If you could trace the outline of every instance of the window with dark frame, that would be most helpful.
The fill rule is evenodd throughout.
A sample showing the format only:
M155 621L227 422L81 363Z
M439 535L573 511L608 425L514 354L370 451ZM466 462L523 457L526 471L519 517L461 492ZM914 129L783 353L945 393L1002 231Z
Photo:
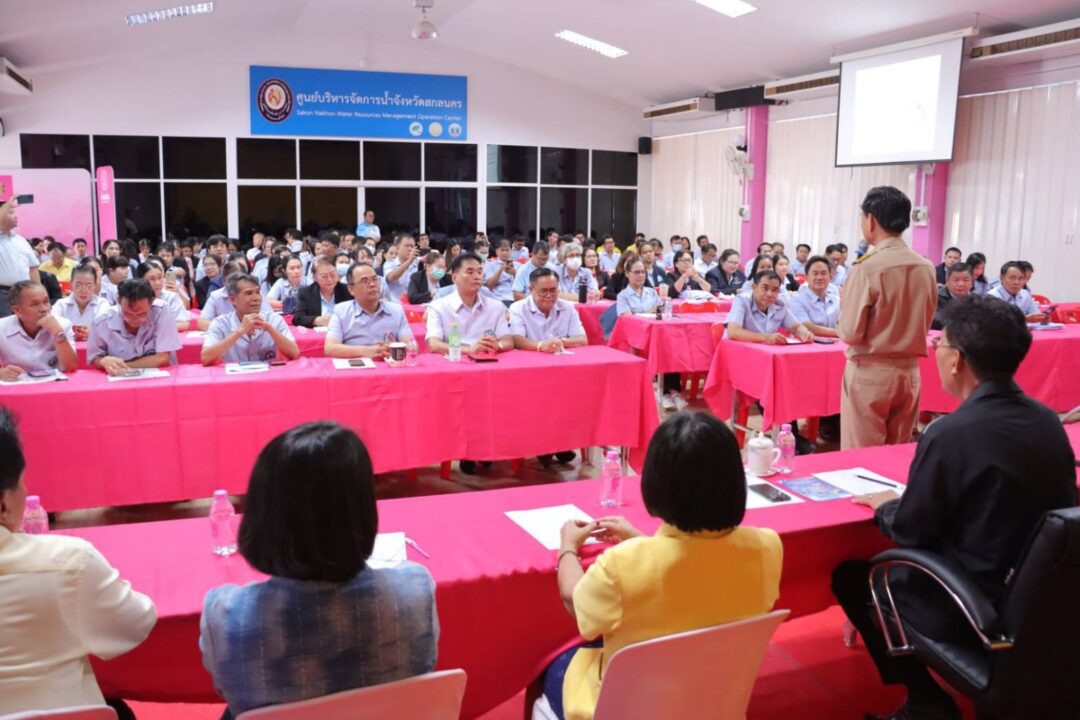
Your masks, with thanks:
M544 147L541 151L541 163L540 184L545 185L589 185L589 151L585 149L551 148Z
M388 181L419 181L421 177L421 144L416 142L364 142L363 151L363 176L365 181L379 180Z
M477 148L476 144L456 143L424 143L424 150L425 155L424 164L424 173L426 182L477 182Z
M159 137L155 136L122 136L94 135L93 141L95 167L112 166L115 179L145 179L156 180L160 179Z
M335 140L300 140L300 178L318 180L360 180L360 145L359 141Z
M189 137L162 137L163 179L226 180L225 138Z
M536 240L537 226L537 187L509 187L488 186L486 190L487 194L487 232L491 235L498 234L511 239L516 234L523 234L531 241Z
M462 238L476 233L477 227L477 188L437 187L426 187L425 192L425 215L428 231L432 234L444 234L450 237Z
M242 179L274 179L293 180L297 179L296 140L270 139L238 138L236 147L237 155L237 178Z

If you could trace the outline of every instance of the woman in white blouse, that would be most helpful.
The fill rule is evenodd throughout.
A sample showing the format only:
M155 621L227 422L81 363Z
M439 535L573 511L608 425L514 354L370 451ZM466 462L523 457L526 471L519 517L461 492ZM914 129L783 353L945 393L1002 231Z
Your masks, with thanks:
M10 411L0 407L0 632L0 714L105 704L87 656L91 655L108 660L131 650L146 638L157 619L152 600L133 589L86 540L59 535L28 535L20 532L26 500L24 479L25 461ZM111 702L123 715L132 716L122 702Z

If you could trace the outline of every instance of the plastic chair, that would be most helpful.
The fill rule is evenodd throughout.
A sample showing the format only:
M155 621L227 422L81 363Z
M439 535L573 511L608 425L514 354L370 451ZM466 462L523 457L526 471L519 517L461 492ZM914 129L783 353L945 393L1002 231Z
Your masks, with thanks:
M777 610L769 613L722 625L644 641L623 648L612 657L603 679L593 720L631 720L635 718L694 718L702 720L744 720L756 677L770 639L778 625L790 615L790 610ZM547 720L550 716L545 698L534 705L533 720Z
M1045 305L1049 305L1053 304L1051 300L1047 297L1043 295L1032 294L1032 299L1036 304Z
M707 313L719 312L719 306L712 301L707 301L700 303L695 303L685 302L680 305L678 313L682 314Z
M384 720L389 717L398 720L458 720L467 674L460 669L435 672L379 685L341 692L313 699L265 707L242 713L235 720L306 720L313 717L322 720Z
M1080 323L1080 308L1071 308L1067 309L1054 311L1052 320L1066 324L1075 324Z
M117 714L110 706L83 706L59 709L22 712L0 716L0 720L117 720Z
M794 275L794 277L797 284L801 285L805 284L806 280L806 275L803 273L798 273Z

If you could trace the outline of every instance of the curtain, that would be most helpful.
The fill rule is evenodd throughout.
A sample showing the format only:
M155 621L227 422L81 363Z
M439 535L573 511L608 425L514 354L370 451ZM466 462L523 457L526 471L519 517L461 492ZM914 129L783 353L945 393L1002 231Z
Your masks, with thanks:
M965 255L976 250L988 257L987 277L995 278L1002 263L1019 259L1031 261L1037 270L1031 284L1035 292L1060 302L1080 301L1080 286L1077 282L1077 264L1080 260L1080 101L1080 83L1068 83L962 98L958 107L955 150L949 177L945 244L959 246Z
M895 185L913 199L915 187L915 167L902 165L838 168L834 166L835 154L836 116L831 115L771 122L769 128L766 187L765 222L765 240L784 243L789 255L793 255L796 244L808 243L814 253L822 253L829 244L843 242L853 249L861 238L858 208L868 188L880 185Z
M652 172L652 235L660 238L668 249L668 238L675 233L693 238L704 233L720 249L739 246L741 223L737 213L742 201L742 189L736 176L731 173L724 157L724 151L744 130L740 127L711 132L658 139L653 141Z

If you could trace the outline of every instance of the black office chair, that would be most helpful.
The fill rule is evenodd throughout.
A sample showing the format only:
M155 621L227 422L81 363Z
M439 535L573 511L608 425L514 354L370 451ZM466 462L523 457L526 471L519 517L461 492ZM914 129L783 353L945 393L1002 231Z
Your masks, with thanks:
M965 571L935 553L910 549L890 549L874 558L870 578L874 607L891 655L913 655L974 702L980 720L1066 720L1080 717L1080 512L1080 507L1047 512L1035 531L1011 577L1000 607L996 610ZM924 574L939 584L962 612L982 644L982 648L952 644L924 637L898 614L888 582L889 568L905 567Z

